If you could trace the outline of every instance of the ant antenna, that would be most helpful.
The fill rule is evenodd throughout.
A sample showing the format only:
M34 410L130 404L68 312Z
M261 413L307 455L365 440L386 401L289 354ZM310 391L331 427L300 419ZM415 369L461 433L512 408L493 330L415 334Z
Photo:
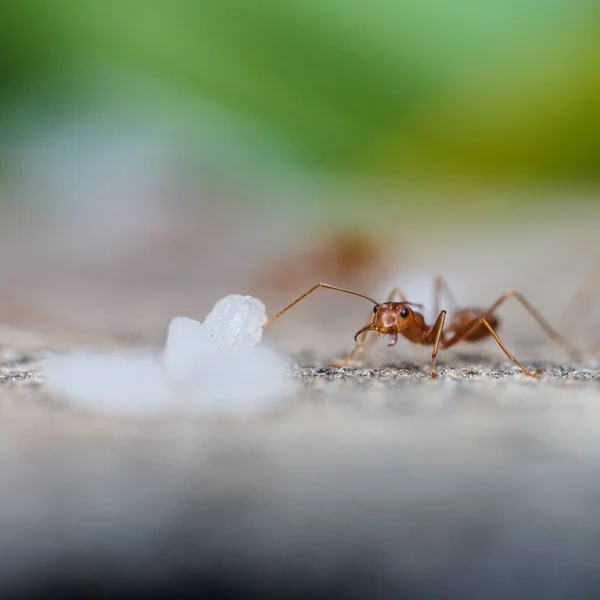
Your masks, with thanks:
M407 301L401 301L400 304L417 307L421 309L421 311L424 307L424 305L420 303L416 303Z
M323 283L319 283L300 296L280 311L263 325L263 328L267 328L274 322L299 302L318 289L321 288L329 289L361 297L372 302L375 306L379 306L379 303L372 298L361 293Z

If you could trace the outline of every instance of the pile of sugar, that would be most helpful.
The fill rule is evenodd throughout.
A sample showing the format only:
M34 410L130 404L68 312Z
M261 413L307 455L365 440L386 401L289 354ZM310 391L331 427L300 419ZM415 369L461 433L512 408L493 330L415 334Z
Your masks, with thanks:
M291 384L288 374L289 360L275 348L262 340L263 325L268 320L263 302L249 296L230 295L218 301L203 323L186 317L176 317L170 323L164 354L134 351L125 348L109 352L75 352L50 356L41 362L41 370L50 389L74 405L84 408L113 413L150 413L166 410L197 410L218 411L255 409L273 405L285 399Z

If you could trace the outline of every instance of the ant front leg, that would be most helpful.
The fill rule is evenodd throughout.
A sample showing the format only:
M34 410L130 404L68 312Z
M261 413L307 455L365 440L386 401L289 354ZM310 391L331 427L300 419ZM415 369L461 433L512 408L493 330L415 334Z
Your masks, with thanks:
M365 344L367 340L368 331L363 331L358 337L354 347L351 351L335 360L333 362L330 366L333 368L337 368L346 367L356 360L356 356L365 352ZM367 327L372 321L372 312L364 323L363 329ZM371 340L375 340L374 336L368 339Z
M377 337L374 335L368 338L369 331L365 331L358 336L358 337L354 347L350 352L334 361L331 367L346 367L356 360L357 355L363 355L367 346L367 342L369 342L368 347L372 346ZM390 293L386 301L386 302L401 301L406 301L406 295L398 288L394 288ZM373 322L373 314L371 311L364 324L363 329Z
M512 354L507 348L487 320L483 317L478 317L457 331L454 336L442 344L443 349L449 348L459 342L475 327L480 324L481 324L487 328L489 332L510 360L520 368L525 375L536 378L544 371L541 370L530 371L521 364Z

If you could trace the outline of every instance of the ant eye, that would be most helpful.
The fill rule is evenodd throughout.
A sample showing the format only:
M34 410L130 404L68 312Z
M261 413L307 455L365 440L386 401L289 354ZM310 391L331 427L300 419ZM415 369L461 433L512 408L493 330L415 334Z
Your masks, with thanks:
M401 312L400 311L400 315L402 318L406 318L409 316L410 312L408 308L403 308Z
M375 307L374 305L373 312L376 313L377 313L377 308L378 310L377 304Z

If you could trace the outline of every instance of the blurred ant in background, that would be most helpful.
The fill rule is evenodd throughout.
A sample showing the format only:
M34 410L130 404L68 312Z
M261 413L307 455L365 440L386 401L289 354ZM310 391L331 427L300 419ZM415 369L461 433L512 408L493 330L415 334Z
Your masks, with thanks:
M301 246L283 251L283 255L268 263L262 272L256 277L257 295L262 296L266 292L289 292L295 289L298 284L309 285L318 278L338 280L342 286L352 286L369 282L375 266L379 277L391 268L398 269L397 252L394 253L394 263L390 262L385 240L357 227L351 227L346 229L328 228L312 237L306 238Z

